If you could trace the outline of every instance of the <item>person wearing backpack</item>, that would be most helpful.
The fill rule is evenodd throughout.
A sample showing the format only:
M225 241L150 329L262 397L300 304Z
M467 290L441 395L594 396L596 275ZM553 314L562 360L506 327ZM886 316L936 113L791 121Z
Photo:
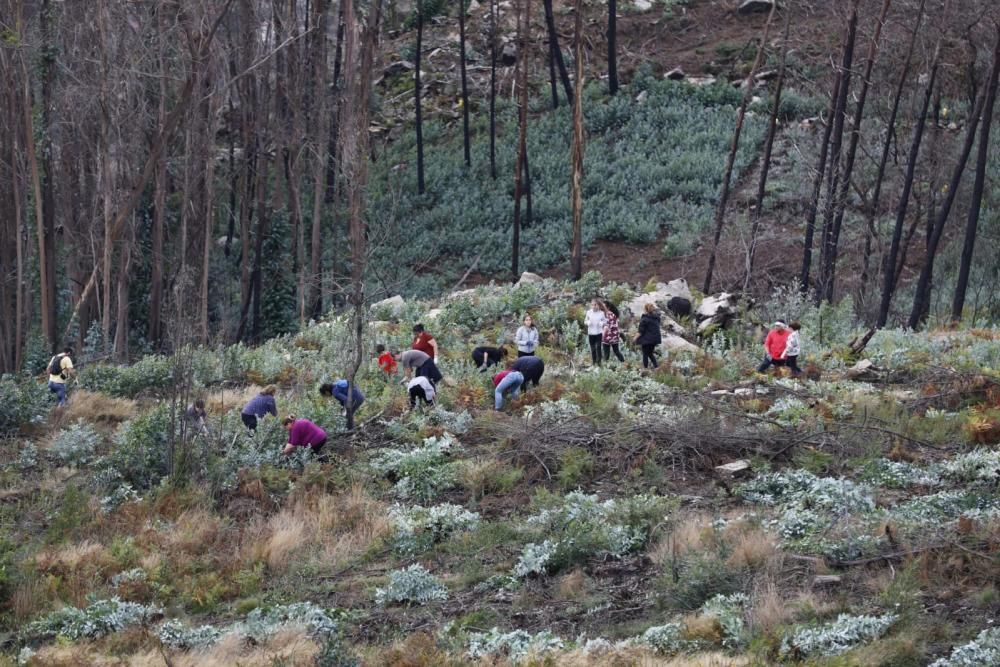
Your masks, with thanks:
M66 405L66 383L69 378L75 375L75 371L71 357L74 351L72 347L66 346L62 353L55 355L50 361L47 369L49 376L48 387L51 393L55 394L58 400L57 406L62 407Z

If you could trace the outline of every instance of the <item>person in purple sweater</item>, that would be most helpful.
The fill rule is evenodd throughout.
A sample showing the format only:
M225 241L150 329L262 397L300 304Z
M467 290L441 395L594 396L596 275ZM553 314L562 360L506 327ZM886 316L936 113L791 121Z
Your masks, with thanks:
M314 454L319 454L327 440L327 434L323 429L308 419L297 419L294 415L290 415L282 421L284 427L289 434L287 443L283 450L282 455L289 455L298 447L311 447Z
M268 385L256 396L249 401L241 410L241 418L246 427L252 431L256 429L259 419L269 414L277 418L277 414L276 402L274 396L276 389L275 385Z

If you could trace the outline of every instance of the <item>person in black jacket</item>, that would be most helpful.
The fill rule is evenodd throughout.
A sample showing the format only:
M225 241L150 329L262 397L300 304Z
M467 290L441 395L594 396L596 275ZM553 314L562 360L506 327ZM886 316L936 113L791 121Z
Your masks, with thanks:
M644 368L658 368L658 362L655 355L655 348L662 342L660 317L653 303L647 303L644 307L644 313L639 320L638 335L635 340L636 345L641 346Z
M472 359L481 372L485 372L488 367L499 364L506 359L509 353L505 347L476 347L472 352Z
M538 357L533 355L520 357L513 361L509 367L510 370L520 372L524 377L524 389L530 383L537 387L544 372L544 361Z

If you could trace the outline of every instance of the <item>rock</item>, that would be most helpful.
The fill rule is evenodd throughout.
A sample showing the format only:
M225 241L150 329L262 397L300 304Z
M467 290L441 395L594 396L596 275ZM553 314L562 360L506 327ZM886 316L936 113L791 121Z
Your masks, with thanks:
M440 316L443 311L439 308L434 308L427 312L424 318L425 321L431 321L435 320Z
M775 0L742 0L739 5L737 10L739 14L745 15L755 13L769 12L775 6Z
M693 297L688 284L686 280L682 278L677 278L665 284L659 283L657 285L658 291L662 291L669 297L680 297L690 301Z
M471 298L475 296L476 292L476 288L472 288L468 289L452 292L443 299L447 302L457 300Z
M755 394L755 390L753 388L745 387L734 389L733 393L738 396L752 396Z
M701 87L708 86L712 85L716 83L716 78L711 76L705 77L691 77L686 80L693 85Z
M678 81L682 80L686 78L686 74L681 67L677 67L669 71L664 74L664 79Z
M637 95L635 99L637 103L643 103L646 99L648 96L648 91L644 90Z
M480 3L476 0L471 0L468 6L468 13L472 14L480 9Z
M777 70L771 69L759 71L753 78L758 82L768 81L776 77L778 73Z
M642 12L649 11L652 7L652 2L649 0L635 0L634 5L637 11Z
M515 287L522 285L542 282L544 279L543 277L537 274L529 272L523 272L520 277L518 281L515 283Z
M700 322L697 329L700 335L714 326L725 327L736 314L736 307L739 296L724 292L717 295L705 298L699 306L696 312L696 317Z
M414 63L404 60L398 60L386 66L383 71L383 76L389 78L404 72L411 71L414 69Z
M751 471L751 465L749 461L744 459L740 459L726 464L720 465L715 467L716 472L723 476L734 477L740 477L749 475Z
M662 345L665 350L672 352L684 351L685 352L697 352L701 349L698 346L675 334L669 333L662 335Z
M517 61L517 46L512 40L503 45L499 60L500 65L506 67L513 66Z
M678 296L674 296L669 299L667 303L667 310L678 317L689 317L692 311L692 305L690 299Z
M371 305L370 311L376 313L388 311L394 317L398 317L402 312L406 305L405 301L401 295L397 295L384 299Z
M634 317L640 317L647 302L652 303L662 311L672 312L669 307L670 300L675 297L686 299L690 302L692 297L687 281L681 278L673 280L668 283L657 283L654 291L641 294L625 305ZM677 327L683 332L683 327Z

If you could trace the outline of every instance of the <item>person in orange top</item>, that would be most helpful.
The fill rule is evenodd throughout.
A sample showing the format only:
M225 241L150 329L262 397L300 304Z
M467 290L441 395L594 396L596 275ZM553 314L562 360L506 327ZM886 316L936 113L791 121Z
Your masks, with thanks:
M377 362L381 370L387 375L395 375L397 371L397 363L391 352L387 351L385 346L379 343L376 347L376 352L378 355Z
M415 336L410 348L423 352L432 358L437 364L438 354L438 345L433 336L427 333L423 325L418 323L413 328L413 332Z
M772 328L767 335L764 342L766 357L758 368L758 372L763 373L771 366L781 367L785 365L785 352L790 331L787 326L783 321L779 320L774 323Z

